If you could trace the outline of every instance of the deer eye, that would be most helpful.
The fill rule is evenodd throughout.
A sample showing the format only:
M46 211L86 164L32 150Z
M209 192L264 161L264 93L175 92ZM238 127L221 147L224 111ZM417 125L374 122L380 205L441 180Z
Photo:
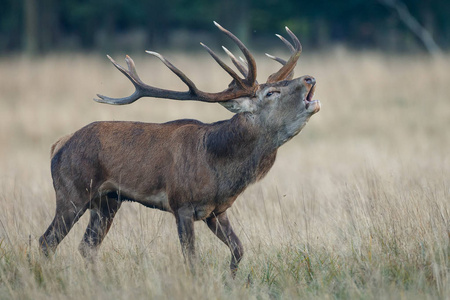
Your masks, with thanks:
M266 95L266 97L269 97L273 95L274 94L279 93L279 91L269 91Z

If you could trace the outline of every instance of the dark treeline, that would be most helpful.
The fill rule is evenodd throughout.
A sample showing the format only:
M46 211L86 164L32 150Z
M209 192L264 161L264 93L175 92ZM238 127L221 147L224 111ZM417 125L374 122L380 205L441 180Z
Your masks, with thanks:
M354 49L378 49L384 51L422 51L426 49L422 40L408 26L395 9L385 4L386 0L305 1L293 0L234 0L222 1L200 0L168 0L164 1L144 0L3 0L0 12L0 53L23 51L31 54L58 51L91 50L132 50L159 47L180 47L189 48L201 41L212 43L220 40L211 21L215 20L231 30L245 42L254 47L263 44L267 50L269 41L273 41L273 33L282 33L285 24L295 32L308 47L324 48L334 44L342 44ZM450 49L450 0L388 0L402 5L414 20L430 33L437 45L443 49Z

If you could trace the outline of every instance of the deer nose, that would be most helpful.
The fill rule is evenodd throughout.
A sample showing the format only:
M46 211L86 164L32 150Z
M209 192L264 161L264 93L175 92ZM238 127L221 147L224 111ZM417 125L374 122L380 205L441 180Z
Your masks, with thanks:
M316 82L315 78L310 76L308 76L304 78L304 82L307 84L314 85Z

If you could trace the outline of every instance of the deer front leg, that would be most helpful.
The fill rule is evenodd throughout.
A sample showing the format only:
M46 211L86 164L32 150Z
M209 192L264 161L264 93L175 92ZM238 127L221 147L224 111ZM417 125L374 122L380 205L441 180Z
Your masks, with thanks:
M179 237L184 258L189 264L191 271L194 271L195 264L196 260L195 249L195 243L194 220L194 209L191 207L182 207L176 211L175 215L177 224L178 233Z
M207 219L206 222L211 231L223 242L229 247L232 255L230 267L232 276L234 279L238 268L238 265L242 258L244 253L243 247L239 239L234 232L230 223L227 216L226 211L218 215Z

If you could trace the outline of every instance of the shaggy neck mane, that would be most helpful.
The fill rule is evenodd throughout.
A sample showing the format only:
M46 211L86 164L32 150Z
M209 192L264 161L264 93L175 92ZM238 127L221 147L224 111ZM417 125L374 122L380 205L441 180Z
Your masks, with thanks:
M218 176L225 180L218 182L226 182L229 184L225 188L236 193L240 193L248 185L263 178L274 164L277 152L277 148L267 142L271 137L261 133L261 127L255 124L253 118L248 114L243 113L235 115L231 120L222 121L212 124L213 128L206 134L204 139L210 165L216 170Z

